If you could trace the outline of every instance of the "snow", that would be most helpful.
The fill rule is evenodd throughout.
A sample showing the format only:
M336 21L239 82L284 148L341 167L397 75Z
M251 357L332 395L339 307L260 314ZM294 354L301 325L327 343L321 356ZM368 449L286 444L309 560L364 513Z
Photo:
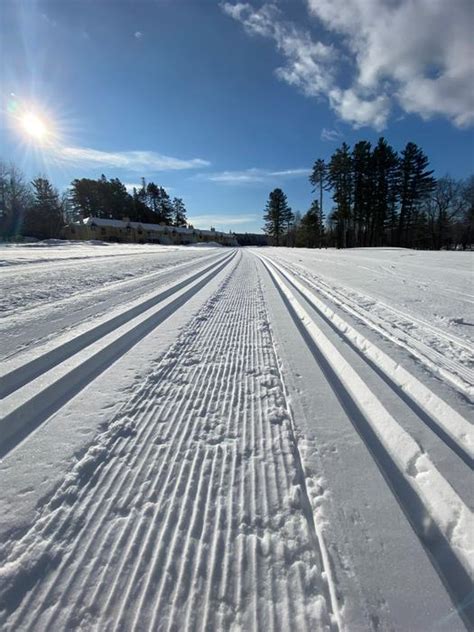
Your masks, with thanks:
M211 241L209 242L202 242L191 245L187 247L202 248L216 248L216 247L220 248L224 247L220 244L216 242Z
M277 264L272 265L299 290L305 294L307 298L344 336L366 356L390 379L424 409L441 428L450 435L460 448L466 452L467 458L474 459L474 429L471 424L406 370L342 319L321 301L295 278L289 277L282 267ZM310 328L313 324L304 311L300 307L296 307L298 314L303 321L307 321ZM295 298L288 290L281 288L290 302L295 302ZM474 391L473 386L467 386L466 391L470 396ZM328 352L331 359L336 352Z
M342 381L358 407L362 410L389 455L420 497L431 519L436 521L445 538L452 546L468 574L474 567L474 517L469 509L439 473L418 443L401 427L336 348L317 326L292 293L270 267L270 272L297 315L324 356ZM438 418L437 412L444 402L437 401L431 402L435 395L431 393L432 399L427 399L425 405L428 410L456 439L466 451L470 458L474 458L474 432L468 421L447 406ZM403 379L407 381L415 392L421 388L424 396L426 389L404 370ZM358 344L368 356L373 358L375 349L366 341L359 340ZM389 373L395 374L397 367L386 358L382 358L388 366L383 368ZM305 288L293 278L292 282L298 290L305 292ZM353 339L355 332L349 327L349 333ZM283 272L279 266L274 266L276 270ZM283 273L284 278L289 279L287 275ZM337 326L341 330L341 322Z
M474 258L471 252L449 251L433 252L412 250L400 248L357 248L340 251L333 249L277 249L267 248L265 253L281 257L293 264L299 264L312 273L318 275L340 288L347 288L375 301L379 304L392 306L409 315L421 318L442 330L467 339L472 343L474 334L472 327L474 323Z
M207 244L196 247L53 242L0 247L0 289L2 293L2 416L0 426L0 626L6 630L96 629L321 630L461 630L472 625L473 522L472 467L473 323L472 253L424 253L400 249L308 250L277 248L224 249Z

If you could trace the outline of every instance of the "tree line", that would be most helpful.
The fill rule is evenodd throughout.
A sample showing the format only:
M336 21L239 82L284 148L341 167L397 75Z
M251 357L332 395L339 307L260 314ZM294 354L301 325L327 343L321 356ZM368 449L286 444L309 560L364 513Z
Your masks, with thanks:
M314 247L333 246L340 248L371 246L398 246L411 248L432 249L450 248L455 246L470 247L474 239L474 175L465 180L457 180L448 175L435 179L429 165L429 160L420 147L410 141L399 154L381 137L373 148L369 141L361 140L352 148L345 142L334 152L328 162L318 158L314 163L309 179L315 198L306 213L293 212L283 191L279 188L271 192L264 213L264 231L275 245ZM325 190L331 193L333 205L326 219L323 204Z
M15 166L0 163L0 238L11 239L23 236L34 237L39 239L60 238L62 227L68 222L91 216L101 218L122 219L126 217L131 221L146 223L157 223L180 227L188 226L186 208L182 199L177 197L172 199L163 187L151 182L142 181L141 187L134 187L131 194L118 178L107 179L104 174L96 180L87 178L74 179L69 189L61 195L46 177L37 177L30 184Z

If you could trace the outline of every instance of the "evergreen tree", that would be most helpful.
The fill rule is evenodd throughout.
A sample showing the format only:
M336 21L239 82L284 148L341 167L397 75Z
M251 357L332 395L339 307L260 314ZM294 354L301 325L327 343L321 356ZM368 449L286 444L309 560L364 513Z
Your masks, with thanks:
M319 204L320 214L323 219L323 191L326 186L327 174L327 167L323 159L317 159L314 164L312 172L310 175L309 180L313 187L313 192L319 191Z
M286 213L285 222L286 233L284 241L286 246L290 246L294 247L295 243L295 218L297 218L290 207Z
M328 168L327 180L333 191L333 199L336 205L336 211L333 215L333 219L336 223L337 241L339 247L346 247L352 245L352 199L353 195L352 166L352 158L349 146L344 142L341 147L332 156Z
M159 187L159 194L158 217L158 222L164 224L168 225L172 225L173 221L173 205L169 195L163 187Z
M127 217L135 220L136 206L132 197L128 192L124 184L117 178L109 180L103 174L98 180L94 180L86 178L76 179L72 182L70 192L70 201L74 214L84 217L91 217L120 219Z
M310 208L302 218L300 228L301 237L299 241L303 246L312 248L321 247L322 239L322 228L320 208L318 200L314 200Z
M153 182L149 182L145 189L145 184L143 181L142 192L144 189L144 193L142 193L145 202L156 216L159 215L160 193L160 188Z
M155 216L154 221L160 224L171 225L173 221L173 205L168 194L164 188L155 184L154 182L149 182L146 188L146 202L149 207Z
M373 187L371 200L372 212L372 220L369 242L363 245L379 246L388 244L392 245L394 241L394 231L396 227L397 215L396 209L399 190L399 158L395 151L382 136L373 151L372 157Z
M179 227L186 227L187 223L186 210L183 200L180 198L175 197L172 202L173 206L173 222L174 226Z
M143 176L141 179L141 187L137 190L134 186L133 193L133 197L135 202L135 206L138 207L142 205L149 209L148 199L147 192L147 186L146 181ZM154 218L150 217L150 222Z
M71 184L70 195L71 205L76 212L84 218L93 216L96 217L102 217L102 210L99 197L99 194L97 181L85 178L75 179Z
M133 213L133 202L125 186L118 178L114 178L109 181L103 176L104 179L101 183L101 195L103 202L104 213L110 215L114 218L122 219L124 217L128 217L132 220L134 220Z
M352 153L353 185L353 207L354 241L354 245L369 245L372 222L372 205L374 178L373 180L371 144L367 141L360 141L354 147Z
M57 192L46 178L39 177L32 181L33 193L33 200L26 213L25 218L23 231L25 235L42 239L58 238L60 234L60 230L63 225L63 220L61 203Z
M398 228L398 241L401 246L410 246L412 242L410 232L415 214L433 190L435 186L435 181L432 175L433 171L428 169L429 160L422 150L416 144L409 142L401 153L400 168L400 210Z
M264 232L272 238L278 247L281 243L282 237L288 230L290 224L294 216L291 209L288 205L287 198L283 191L279 188L275 188L270 194L265 208L264 219L265 223Z

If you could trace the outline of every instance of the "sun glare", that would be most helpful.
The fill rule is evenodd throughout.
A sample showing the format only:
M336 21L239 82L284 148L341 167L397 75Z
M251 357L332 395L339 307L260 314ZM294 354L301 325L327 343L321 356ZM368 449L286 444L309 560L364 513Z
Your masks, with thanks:
M22 116L20 121L22 129L28 136L37 141L43 141L47 137L48 133L48 128L43 120L33 113L27 112Z

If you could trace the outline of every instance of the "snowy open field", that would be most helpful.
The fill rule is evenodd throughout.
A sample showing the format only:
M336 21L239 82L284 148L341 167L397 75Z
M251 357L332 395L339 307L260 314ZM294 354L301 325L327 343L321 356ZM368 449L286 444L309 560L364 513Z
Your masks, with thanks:
M1 412L0 429L0 629L7 630L327 631L331 632L469 630L474 624L473 570L474 562L473 477L474 318L473 253L421 252L399 249L312 250L276 248L234 249L72 243L0 247Z

